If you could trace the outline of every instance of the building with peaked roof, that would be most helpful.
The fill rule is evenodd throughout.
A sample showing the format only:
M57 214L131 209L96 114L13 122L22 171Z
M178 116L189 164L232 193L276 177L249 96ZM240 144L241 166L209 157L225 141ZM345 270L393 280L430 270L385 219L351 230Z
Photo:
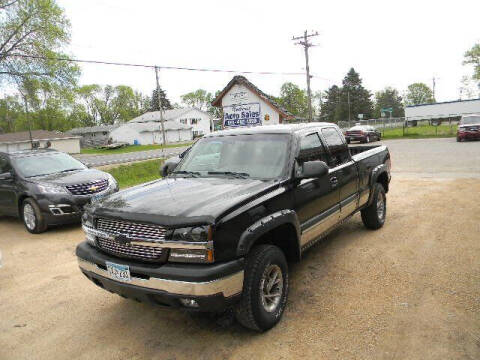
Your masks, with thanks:
M1 134L0 135L0 151L5 152L10 152L30 149L35 148L45 148L49 147L61 151L69 153L80 153L80 137L67 134L56 131L38 130L31 130L31 140L29 131Z
M185 125L191 126L193 135L193 137L203 136L211 132L212 126L212 116L207 112L194 108L180 108L163 111L163 120L176 122ZM160 111L152 111L141 115L131 120L130 123L160 122Z
M163 142L162 126L160 121L145 121L135 122L131 121L115 129L109 134L114 142L125 142L132 145L141 145L162 144ZM166 142L170 143L191 141L193 138L192 126L177 122L173 120L164 121L164 126L166 138Z
M243 76L234 76L232 79L213 101L211 105L223 108L223 127L227 128L247 126L269 125L280 124L290 120L294 120L294 116L276 102L273 97L265 93Z

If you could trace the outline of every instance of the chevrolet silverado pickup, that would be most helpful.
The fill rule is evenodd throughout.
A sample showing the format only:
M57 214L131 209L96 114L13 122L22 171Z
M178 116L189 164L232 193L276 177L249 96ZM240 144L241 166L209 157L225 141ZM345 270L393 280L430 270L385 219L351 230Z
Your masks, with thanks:
M75 248L80 269L86 277L101 288L135 300L199 311L220 312L232 309L241 325L263 332L272 327L280 320L286 305L289 286L288 261L300 261L304 252L340 224L359 211L366 228L375 230L383 226L386 216L386 200L390 179L390 154L384 145L349 147L339 128L329 122L264 126L219 131L203 137L186 152L165 178L140 185L109 196L86 207L83 217L83 228L87 239Z

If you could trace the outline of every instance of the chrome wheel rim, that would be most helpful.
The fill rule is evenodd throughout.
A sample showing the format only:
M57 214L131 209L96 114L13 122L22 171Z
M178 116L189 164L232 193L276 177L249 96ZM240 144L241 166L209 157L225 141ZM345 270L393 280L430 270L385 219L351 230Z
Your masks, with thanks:
M283 292L283 276L281 268L277 265L271 264L266 267L262 276L260 284L260 288L261 300L263 308L268 312L272 312L276 310L281 300Z
M377 215L379 220L383 220L385 213L385 204L384 195L381 193L380 193L377 200Z
M34 210L32 206L31 205L27 203L24 207L23 213L24 217L24 221L26 225L29 230L34 230L35 228L36 222L36 218Z

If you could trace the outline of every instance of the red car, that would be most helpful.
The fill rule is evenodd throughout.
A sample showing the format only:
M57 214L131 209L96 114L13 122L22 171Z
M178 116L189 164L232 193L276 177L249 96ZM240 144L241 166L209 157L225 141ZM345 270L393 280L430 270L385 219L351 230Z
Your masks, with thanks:
M345 131L345 137L348 144L352 141L359 141L363 143L369 143L373 141L377 141L381 140L381 132L376 129L372 126L364 125L357 125Z
M480 139L480 115L476 114L477 115L466 115L462 116L458 126L457 133L457 142L460 142L464 140L471 139Z

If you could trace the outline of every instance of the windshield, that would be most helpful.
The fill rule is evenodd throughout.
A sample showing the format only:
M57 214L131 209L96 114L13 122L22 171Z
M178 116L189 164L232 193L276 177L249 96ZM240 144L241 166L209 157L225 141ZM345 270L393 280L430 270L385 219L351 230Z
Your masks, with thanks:
M185 156L172 174L188 174L198 176L230 176L245 177L268 180L280 177L284 173L287 163L287 156L290 136L285 134L257 134L253 135L244 135L209 137L199 140Z
M60 153L54 153L38 155L18 157L13 160L15 169L24 177L31 177L45 175L62 172L84 169L87 167L77 160L67 154L58 152Z
M480 124L480 116L469 116L461 119L460 124L461 125L465 125Z

